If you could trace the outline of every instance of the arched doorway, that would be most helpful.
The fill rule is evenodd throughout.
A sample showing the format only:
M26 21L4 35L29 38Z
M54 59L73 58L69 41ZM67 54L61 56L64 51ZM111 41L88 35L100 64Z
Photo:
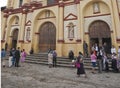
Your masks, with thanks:
M17 46L18 34L18 29L16 29L13 31L12 42L12 48L16 48Z
M108 24L103 21L101 21L99 20L94 22L90 25L89 30L90 44L91 47L94 43L96 43L100 46L101 46L105 43L108 43L106 44L110 47L108 48L111 48L111 34L110 29L108 25Z
M53 23L49 22L47 22L43 24L40 29L39 34L40 32L39 41L39 46L40 52L46 52L50 49L54 49L55 51L56 47L56 29Z

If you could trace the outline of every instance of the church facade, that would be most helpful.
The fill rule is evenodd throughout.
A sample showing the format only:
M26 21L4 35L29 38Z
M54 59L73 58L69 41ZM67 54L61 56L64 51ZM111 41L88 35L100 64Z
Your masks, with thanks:
M58 54L58 56L67 56L69 51L71 50L74 52L75 56L78 55L78 52L81 51L83 52L83 41L86 41L90 53L91 47L94 43L97 43L100 47L103 43L107 42L108 46L114 45L117 50L119 45L120 47L120 0L8 0L8 4L7 4L6 8L1 11L2 15L1 15L2 20L1 41L1 47L4 48L6 43L8 44L8 49L13 48L20 47L21 49L25 49L28 53L32 47L33 48L35 53L43 52L47 52L50 48L55 50Z

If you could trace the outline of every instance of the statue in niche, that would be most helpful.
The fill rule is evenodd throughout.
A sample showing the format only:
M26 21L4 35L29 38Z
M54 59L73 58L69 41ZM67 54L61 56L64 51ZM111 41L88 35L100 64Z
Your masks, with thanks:
M8 2L8 6L11 7L12 7L12 0L9 0Z
M45 17L50 17L50 10L47 10L45 13Z
M68 25L68 38L74 38L74 26L75 26L71 21Z
M27 28L26 36L26 40L30 40L30 27Z
M19 20L19 18L17 16L15 19L15 24L18 24Z
M98 4L97 2L93 4L93 9L94 13L96 13L100 12L99 6L99 2Z

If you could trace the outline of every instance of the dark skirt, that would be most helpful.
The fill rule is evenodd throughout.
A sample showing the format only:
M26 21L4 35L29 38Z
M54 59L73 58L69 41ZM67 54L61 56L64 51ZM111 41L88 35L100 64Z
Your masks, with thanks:
M84 65L83 63L80 63L80 68L77 68L77 75L84 74L85 74Z
M112 68L114 72L118 72L117 65L117 60L116 59L112 59Z

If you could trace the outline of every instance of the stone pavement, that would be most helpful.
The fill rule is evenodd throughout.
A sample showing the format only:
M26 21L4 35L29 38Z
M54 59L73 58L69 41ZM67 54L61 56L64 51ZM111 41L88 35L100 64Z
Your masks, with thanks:
M23 63L25 64L21 64L21 67L14 67L8 68L10 67L4 67L6 68L1 67L1 88L120 88L120 73L111 73L113 72L98 74L100 73L94 74L92 74L89 69L86 72L88 76L88 78L81 77L77 77L76 74L76 69L74 68L65 68L61 67L53 68L49 68L49 67L45 65L33 64L27 63Z

